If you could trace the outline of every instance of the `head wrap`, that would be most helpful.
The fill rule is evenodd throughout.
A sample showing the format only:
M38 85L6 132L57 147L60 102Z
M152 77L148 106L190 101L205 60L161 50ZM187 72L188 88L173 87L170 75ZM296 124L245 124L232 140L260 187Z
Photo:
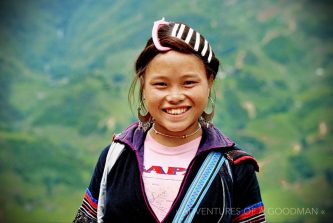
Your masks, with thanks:
M217 60L211 46L205 38L205 37L187 25L182 23L170 22L165 21L163 17L161 20L155 21L152 31L152 39L155 46L159 51L168 51L172 49L170 47L162 46L160 42L158 34L159 34L158 30L163 26L167 26L168 30L167 35L181 40L191 47L207 64L211 67L214 72L214 76L216 75L218 68L218 62L216 67L216 60ZM215 59L214 61L213 63L213 59Z

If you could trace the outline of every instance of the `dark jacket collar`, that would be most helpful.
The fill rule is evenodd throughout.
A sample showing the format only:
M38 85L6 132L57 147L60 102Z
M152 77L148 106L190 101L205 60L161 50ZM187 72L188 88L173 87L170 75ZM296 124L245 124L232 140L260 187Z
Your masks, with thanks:
M234 146L234 142L226 136L219 131L213 124L209 127L202 126L203 132L202 138L198 149L198 153L213 149L220 148L225 148L229 147ZM136 151L140 151L143 146L145 137L146 137L146 133L143 129L138 127L138 122L131 124L130 126L117 136L115 137L115 141L118 141L127 144L132 150Z

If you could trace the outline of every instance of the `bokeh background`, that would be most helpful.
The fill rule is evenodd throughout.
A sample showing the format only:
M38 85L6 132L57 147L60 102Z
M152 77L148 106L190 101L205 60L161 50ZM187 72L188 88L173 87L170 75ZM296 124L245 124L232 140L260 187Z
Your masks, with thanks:
M136 119L127 102L127 93L134 71L134 61L150 35L153 22L164 16L168 21L181 21L189 24L206 36L222 63L216 82L217 110L214 122L227 135L258 159L261 169L258 175L265 204L268 222L325 222L332 218L333 204L332 188L333 184L332 109L333 28L332 21L332 5L330 1L244 0L170 1L108 0L2 0L0 4L0 216L0 222L71 222L81 203L85 189L88 185L95 164L102 149L111 142L112 134L119 132Z

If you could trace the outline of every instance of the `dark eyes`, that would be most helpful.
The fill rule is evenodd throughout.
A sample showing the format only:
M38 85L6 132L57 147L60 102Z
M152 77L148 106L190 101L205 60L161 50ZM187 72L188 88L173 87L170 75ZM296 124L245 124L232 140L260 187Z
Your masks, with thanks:
M166 82L156 82L152 84L154 86L160 88L164 88L168 86L168 83ZM183 86L189 88L187 87L192 87L198 82L194 81L191 81L192 80L188 81L184 81L183 83Z
M193 81L185 81L184 84L186 86L192 86L197 82Z
M168 85L164 82L157 82L152 85L156 86L166 86Z

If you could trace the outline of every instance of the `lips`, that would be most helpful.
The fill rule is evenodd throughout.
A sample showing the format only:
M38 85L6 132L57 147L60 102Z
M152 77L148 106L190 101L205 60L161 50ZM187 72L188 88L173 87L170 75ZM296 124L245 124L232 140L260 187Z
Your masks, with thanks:
M186 112L190 109L190 106L186 106L188 107L171 108L167 108L162 110L168 114L173 115L180 115Z

